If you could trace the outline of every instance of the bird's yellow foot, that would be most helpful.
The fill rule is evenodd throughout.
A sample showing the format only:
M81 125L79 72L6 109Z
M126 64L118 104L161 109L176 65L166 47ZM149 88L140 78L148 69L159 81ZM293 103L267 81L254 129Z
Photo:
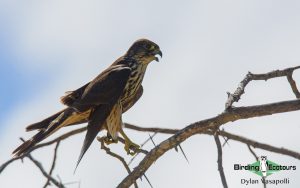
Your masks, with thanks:
M135 155L140 148L140 147L139 145L134 143L129 139L126 139L125 137L125 144L124 148L127 153L128 154L133 156L134 155Z
M125 145L124 148L127 153L127 154L132 155L132 156L136 154L140 148L141 147L137 144L136 144L130 140L123 130L122 128L120 131L120 132L123 137L125 141Z

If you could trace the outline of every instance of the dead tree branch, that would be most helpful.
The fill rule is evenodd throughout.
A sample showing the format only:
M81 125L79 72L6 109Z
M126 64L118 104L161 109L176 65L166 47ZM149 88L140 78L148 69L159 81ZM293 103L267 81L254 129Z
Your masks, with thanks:
M255 148L259 148L268 151L285 155L292 157L293 157L300 160L300 153L283 148L277 147L267 144L260 142L241 136L237 135L224 131L219 131L219 135L226 137L227 139L237 141L251 146ZM149 128L141 127L126 123L125 126L126 128L138 131L145 132L152 132L168 134L175 134L180 131L179 129L175 129L157 128ZM204 131L203 134L213 135L214 133L213 131L209 130L208 131Z
M256 161L260 159L259 158L253 150L249 144L247 144L247 146L250 152L254 157Z
M297 98L299 99L300 98L300 94L295 81L294 80L292 76L292 72L293 71L289 72L288 76L287 74L287 79L292 89L292 90L296 97Z
M40 170L43 175L51 182L55 185L60 188L65 188L65 186L58 181L53 178L52 176L47 173L40 162L36 160L29 154L27 156Z
M296 86L295 82L292 78L293 71L300 68L300 66L296 66L296 67L289 68L282 70L277 70L269 72L265 74L253 74L250 72L246 75L244 79L240 82L236 90L233 94L229 93L228 94L228 98L225 104L225 109L227 109L231 108L233 103L236 102L238 102L240 99L242 94L244 94L244 92L245 88L250 81L255 80L263 80L267 81L269 79L275 78L282 77L286 76L292 88L292 89L298 99L300 96L300 94Z
M131 172L131 171L124 158L117 154L111 151L110 148L106 147L104 141L103 137L97 137L97 139L101 144L101 149L105 150L106 153L111 156L119 160L120 162L121 160L121 162L127 171L129 175ZM135 188L138 188L137 184L135 181L134 184Z
M48 174L50 175L48 176L52 176L53 171L55 167L57 157L57 153L58 147L60 143L60 142L59 140L56 144L54 151L54 154L52 164L50 170ZM44 186L42 187L45 188L49 185L50 185L50 179L48 178Z
M224 188L228 188L226 180L225 175L223 168L222 155L222 148L218 133L218 131L216 131L214 135L214 139L216 143L218 156L217 162L218 164L218 168L220 175L222 183Z
M253 140L240 136L236 135L223 131L221 131L220 134L232 140L238 141L245 144L250 145L255 148L259 148L268 151L281 154L295 158L300 160L300 153L298 152L292 151L288 149L286 149L282 147L281 148L277 147L267 144L263 143Z

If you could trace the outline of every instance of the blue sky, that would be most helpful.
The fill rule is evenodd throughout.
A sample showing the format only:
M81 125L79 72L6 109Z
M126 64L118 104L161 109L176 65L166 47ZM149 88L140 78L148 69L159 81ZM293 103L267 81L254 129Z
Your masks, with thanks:
M300 1L262 0L242 1L238 0L186 1L157 0L149 1L132 0L124 1L68 0L36 1L2 0L0 4L0 82L1 86L0 99L0 163L9 160L11 151L19 144L19 136L30 138L33 133L26 133L24 129L26 125L40 120L63 108L58 99L67 91L77 88L94 78L97 74L125 52L132 42L143 37L149 38L159 44L164 55L160 63L153 63L149 66L143 83L145 90L142 98L128 113L124 114L124 121L144 126L160 126L170 128L182 128L191 123L223 112L227 91L233 91L247 72L261 73L293 66L300 65ZM191 187L221 187L216 164L216 150L213 138L206 136L195 136L182 144L191 162L188 166L182 156L171 151L155 163L146 174L156 188L165 187L183 187L187 184ZM84 135L79 135L62 143L55 173L60 175L64 181L81 181L82 187L111 187L116 185L127 173L119 163L100 150L98 143L93 143L83 160L76 174L72 174ZM230 123L223 127L227 130L254 139L278 146L300 151L299 144L299 112L295 112ZM295 98L290 89L286 78L250 83L238 105L253 105ZM45 181L39 171L26 159L24 164L18 162L9 167L0 177L0 187L41 187ZM224 148L224 167L230 187L240 187L240 177L257 178L251 174L239 174L232 170L233 163L253 163L253 158L244 145L230 142L230 146ZM269 160L282 164L286 163L300 165L299 161L279 155L257 150L258 155L268 155ZM52 148L46 148L32 154L38 159L42 161L46 168L51 164ZM127 131L135 142L142 143L149 135ZM299 175L300 170L288 175L295 188L300 186ZM122 146L114 145L113 150L124 155ZM282 178L288 174L278 172L274 177ZM299 85L300 73L296 72L294 77ZM160 135L154 139L158 142L167 137ZM147 182L138 182L143 187L148 187ZM174 182L174 177L180 177L182 181ZM19 181L10 181L18 175ZM147 150L153 146L147 145ZM66 130L61 130L58 135Z
M0 111L0 122L2 130L5 128L2 122L8 114L12 114L15 107L22 104L22 102L34 97L39 94L39 90L44 87L45 83L49 82L49 80L55 80L55 75L48 74L51 71L45 69L41 69L38 71L31 72L23 71L21 64L27 61L34 61L34 58L22 58L15 50L14 41L16 37L14 34L15 31L6 24L2 24L3 28L0 32L0 57L1 65L0 70L1 80L1 93L0 102L1 106ZM1 131L0 134L3 132Z

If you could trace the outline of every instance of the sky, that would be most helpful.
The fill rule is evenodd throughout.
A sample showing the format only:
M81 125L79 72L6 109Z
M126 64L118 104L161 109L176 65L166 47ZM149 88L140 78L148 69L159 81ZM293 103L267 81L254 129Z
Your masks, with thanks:
M223 111L228 91L233 92L248 71L255 73L263 73L273 70L300 65L300 1L263 0L239 1L235 0L187 1L155 0L149 1L131 0L121 1L85 0L44 0L40 1L0 0L0 7L0 148L0 164L10 159L12 150L20 144L19 137L30 138L34 133L24 131L27 125L41 120L63 108L58 99L67 91L76 89L95 77L104 69L125 52L134 41L140 38L147 38L159 44L163 54L162 60L150 64L143 82L144 94L134 107L123 115L123 121L146 127L182 128L191 123L220 114ZM197 135L185 141L182 146L190 162L186 162L183 156L174 150L168 152L151 166L146 173L154 188L171 187L222 187L217 168L217 151L213 137L204 135ZM80 182L80 187L114 187L128 174L120 162L106 154L100 148L99 143L94 142L83 159L75 175L73 172L84 136L80 134L61 143L54 175L59 175L63 182ZM228 123L222 127L227 131L266 143L299 151L299 111ZM247 86L245 94L236 106L254 105L286 100L291 100L295 98L285 77L272 80L252 82ZM29 160L25 159L23 164L19 161L10 165L0 176L0 187L11 187L38 188L44 185L45 179L39 171ZM244 164L253 163L254 159L245 145L232 141L223 148L224 168L229 187L242 187L241 179L258 179L258 176L249 172L238 172L233 170L233 164L238 163ZM269 177L273 179L290 178L290 184L270 187L300 187L299 170L290 172L279 172ZM300 166L300 162L295 159L257 149L257 155L267 155L269 160L282 164ZM46 169L50 169L53 153L53 146L31 153L35 158L41 161ZM141 143L148 138L148 134L125 130L135 143ZM111 146L112 150L128 159L121 144ZM168 135L159 135L154 138L156 144L169 137ZM68 128L59 131L48 140L74 128ZM141 187L150 187L144 179L137 182ZM295 81L300 80L300 72L294 72ZM149 143L145 147L150 150L153 146ZM246 187L263 187L260 185L250 185ZM79 187L78 183L67 187ZM137 159L131 167L139 164Z

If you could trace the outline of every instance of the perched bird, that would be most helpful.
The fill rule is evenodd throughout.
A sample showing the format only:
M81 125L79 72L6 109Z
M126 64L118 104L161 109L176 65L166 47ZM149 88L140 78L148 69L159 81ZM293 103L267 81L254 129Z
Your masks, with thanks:
M115 62L90 82L81 87L76 90L70 92L66 92L65 96L61 97L61 102L68 107L41 121L28 126L25 131L39 130L40 131L30 139L26 141L13 151L14 157L17 157L27 153L32 147L63 127L83 123L88 122L87 131L78 161L76 167L77 167L85 153L100 130L107 129L107 135L105 142L109 144L117 141L119 132L123 137L126 143L124 147L127 153L133 155L136 153L129 148L133 147L138 148L139 146L131 141L126 135L122 128L122 114L134 105L141 96L143 92L143 88L141 84L148 64L154 60L159 61L157 54L162 58L162 53L158 45L151 41L146 39L140 39L133 43L126 53L115 61Z

